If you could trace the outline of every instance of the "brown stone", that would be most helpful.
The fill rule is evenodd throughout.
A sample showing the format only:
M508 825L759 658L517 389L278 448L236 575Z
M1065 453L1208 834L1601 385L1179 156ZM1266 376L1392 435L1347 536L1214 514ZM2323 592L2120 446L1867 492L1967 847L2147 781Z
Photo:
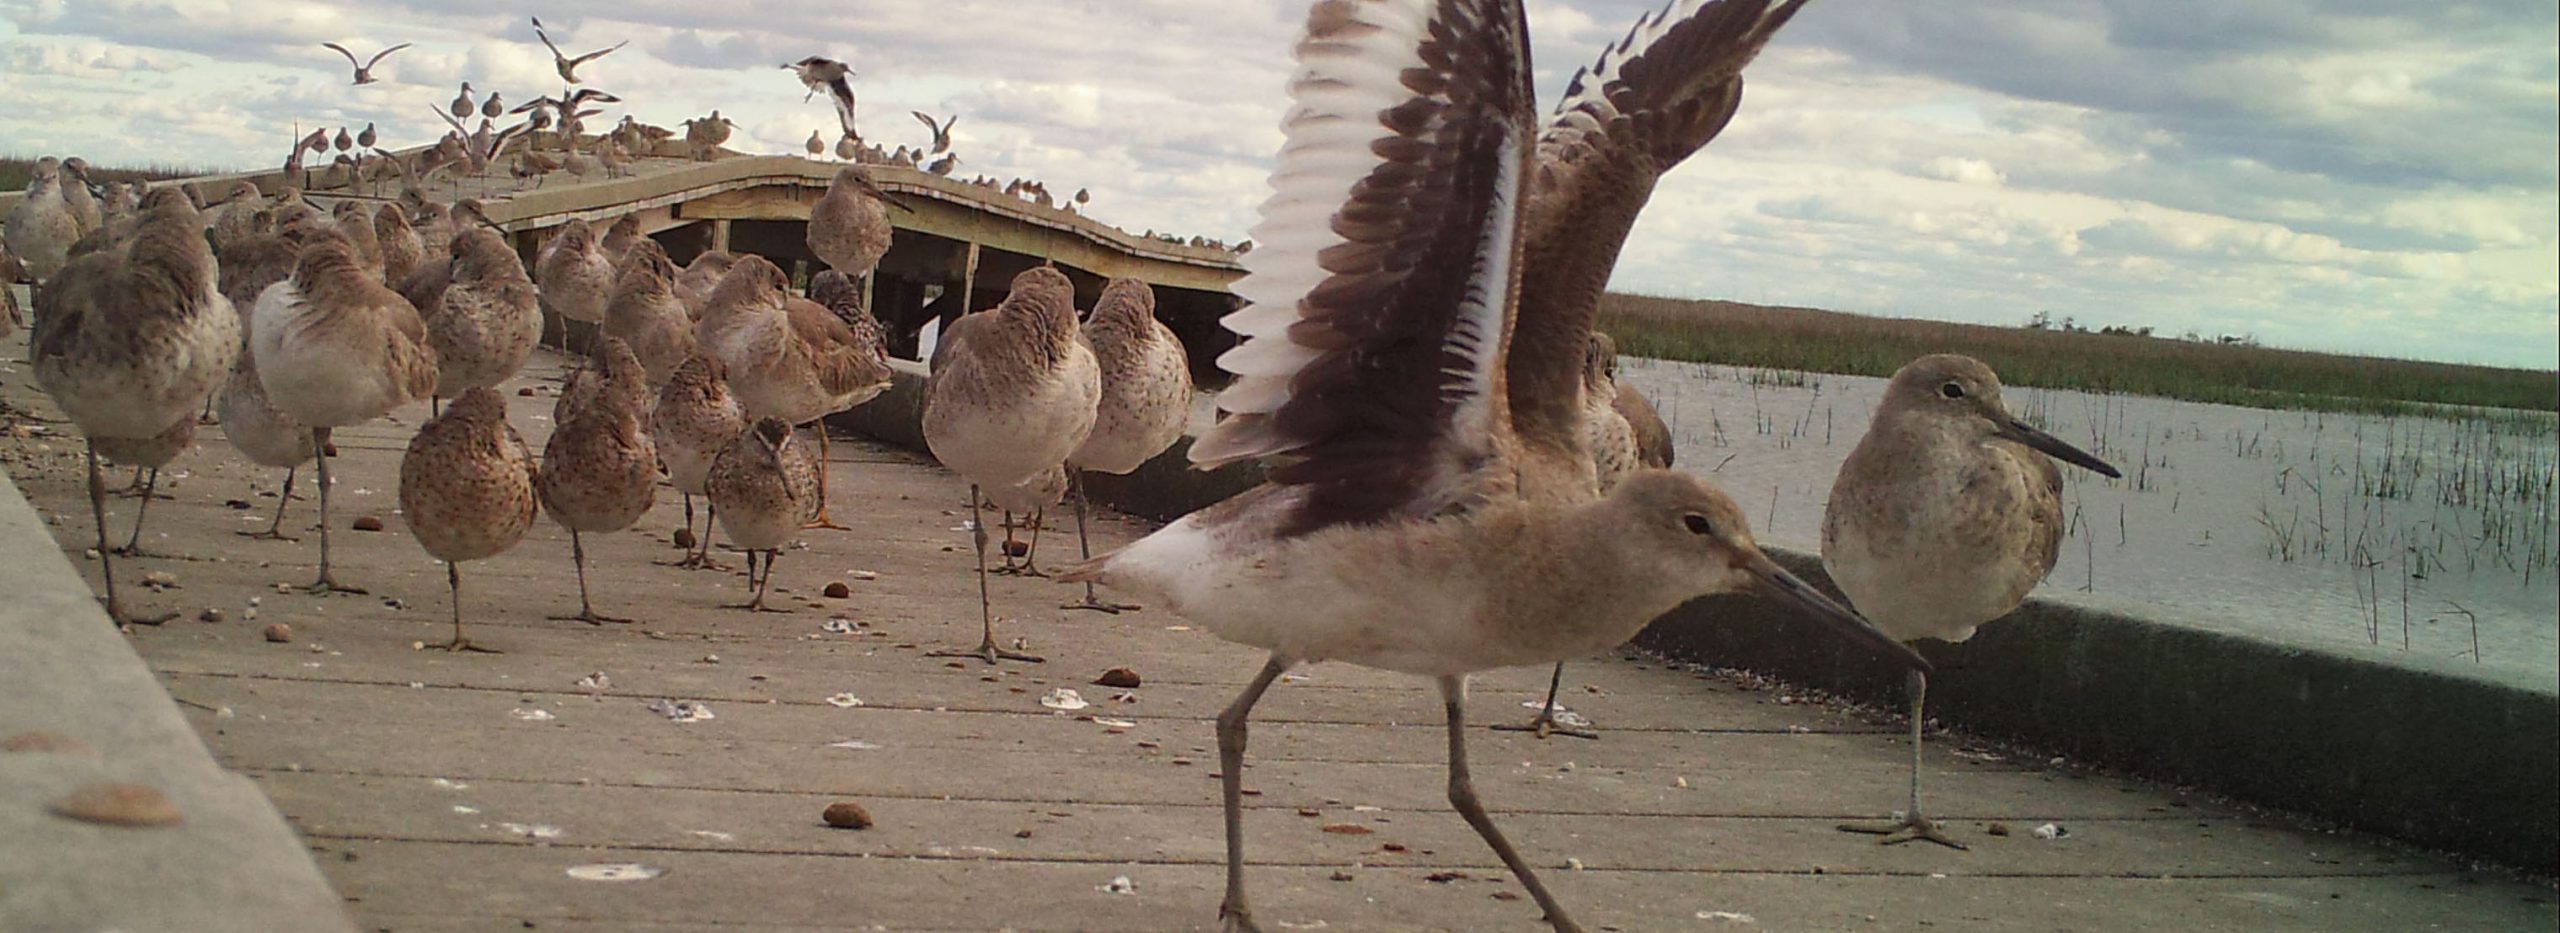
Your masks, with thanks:
M868 829L874 825L871 815L860 804L849 801L841 801L830 805L823 811L822 818L826 825L837 828L854 829Z
M839 581L827 584L823 590L823 595L831 599L842 599L850 597L850 588L846 583Z
M49 804L50 811L60 817L102 825L136 827L157 827L177 825L184 822L184 815L161 791L145 785L120 783L99 783L81 787Z
M383 530L384 524L380 517L369 515L357 517L352 524L352 528L357 531L376 532Z
M293 637L292 631L287 623L277 622L270 624L263 629L262 635L266 641L276 643L290 643Z
M1126 689L1135 689L1141 685L1141 677L1133 670L1126 667L1115 667L1106 671L1092 683L1108 687Z

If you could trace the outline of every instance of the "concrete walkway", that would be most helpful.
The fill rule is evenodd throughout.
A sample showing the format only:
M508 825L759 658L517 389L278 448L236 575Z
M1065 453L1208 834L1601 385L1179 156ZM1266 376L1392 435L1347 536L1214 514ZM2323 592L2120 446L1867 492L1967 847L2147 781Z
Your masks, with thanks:
M252 541L231 532L264 526L279 476L249 467L210 430L164 481L145 547L177 556L120 565L120 580L161 570L176 588L129 596L137 611L179 611L181 619L130 637L224 766L253 777L295 827L363 927L389 930L1214 929L1222 863L1211 719L1260 661L1157 610L1113 617L1057 611L1073 590L1042 579L996 578L997 609L1049 664L997 668L921 656L977 637L961 483L919 458L856 441L835 444L836 516L856 530L814 533L777 565L791 615L744 614L739 576L662 568L682 508L669 492L637 531L589 539L599 610L642 620L603 628L543 618L576 609L566 534L545 518L513 553L464 567L464 604L476 638L508 653L458 657L416 648L447 633L443 571L411 541L396 511L396 461L424 408L338 435L335 539L340 578L373 594L322 598L276 590L311 577L316 544ZM1772 692L1632 659L1577 664L1573 702L1605 731L1599 742L1473 732L1478 786L1524 851L1593 929L2337 930L2390 929L2550 930L2560 919L2549 890L2147 786L1938 741L1929 748L1931 806L1974 850L1882 846L1831 828L1897 804L1907 752L1892 728ZM1437 701L1424 682L1329 664L1274 690L1256 718L1247 823L1257 910L1271 928L1532 930L1538 913L1444 802ZM76 436L0 429L0 461L77 564L95 582ZM1479 722L1524 718L1545 672L1514 669L1480 679L1471 713ZM518 427L537 451L547 428L551 384L532 377L536 397L510 397ZM51 415L22 366L0 367L0 400ZM866 806L872 829L830 829L819 816L838 800ZM665 700L705 703L714 718L680 723L650 707ZM1041 703L1055 688L1075 689L1091 707L1065 712ZM1144 677L1133 691L1090 683L1113 666ZM1097 544L1122 542L1141 529L1108 520ZM1043 542L1047 562L1072 552L1071 530ZM109 520L121 537L135 503L114 499ZM290 644L260 637L276 621L293 627ZM347 530L368 515L383 531Z

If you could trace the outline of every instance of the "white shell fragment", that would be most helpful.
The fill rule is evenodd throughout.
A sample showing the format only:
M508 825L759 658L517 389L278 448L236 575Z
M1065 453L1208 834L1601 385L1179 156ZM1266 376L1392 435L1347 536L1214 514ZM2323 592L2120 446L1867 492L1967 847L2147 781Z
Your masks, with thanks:
M636 863L599 863L573 866L566 869L567 875L574 879L588 881L621 882L652 880L665 874L667 869Z
M1092 705L1086 701L1073 689L1061 687L1052 689L1042 696L1039 701L1042 706L1053 710L1072 711L1084 709Z

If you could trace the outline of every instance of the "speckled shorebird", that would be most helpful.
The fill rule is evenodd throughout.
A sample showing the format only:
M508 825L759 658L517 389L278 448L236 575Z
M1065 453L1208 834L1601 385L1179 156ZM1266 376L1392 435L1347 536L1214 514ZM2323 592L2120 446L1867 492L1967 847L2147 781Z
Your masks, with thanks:
M1039 662L1035 656L1000 649L995 641L985 579L985 533L980 509L981 489L1020 486L1065 462L1091 435L1101 390L1099 365L1078 331L1072 281L1056 269L1039 266L1016 275L1007 298L995 308L962 316L946 330L936 348L925 390L922 419L927 444L939 462L971 482L972 534L982 597L982 643L975 651L935 652L935 656L973 656L992 663L1005 659Z
M839 168L825 194L811 207L804 237L811 252L832 269L858 279L867 279L891 246L894 232L889 215L890 207L913 211L878 187L861 166L848 165Z
M677 271L659 244L647 237L638 238L617 263L614 289L600 330L603 336L624 341L638 360L652 389L664 385L677 367L696 352L693 322L673 287Z
M455 398L472 388L497 385L514 376L529 358L543 330L536 292L515 252L493 231L467 224L453 237L447 274L434 286L412 294L439 362L436 398Z
M697 255L679 271L676 283L677 296L686 304L689 315L698 323L703 317L710 295L738 259L736 255L720 250L709 250Z
M1557 931L1580 930L1484 812L1469 778L1463 724L1468 673L1577 656L1620 644L1661 612L1703 594L1761 589L1915 665L1922 661L1775 564L1755 547L1739 507L1701 479L1669 471L1640 471L1600 498L1581 442L1578 392L1593 304L1529 299L1522 206L1533 195L1527 27L1517 0L1324 0L1309 14L1281 157L1238 294L1251 303L1225 320L1246 339L1220 362L1239 378L1219 398L1231 414L1190 449L1204 466L1275 456L1267 484L1192 515L1070 574L1131 589L1271 658L1218 721L1229 872L1221 918L1229 929L1256 929L1243 887L1241 817L1245 723L1256 700L1298 662L1333 660L1436 678L1447 718L1450 802L1520 880ZM1643 21L1629 43L1648 70L1737 72L1796 7L1726 0L1701 6L1683 0L1679 22ZM1636 111L1600 126L1632 134L1693 134L1692 114L1618 82L1609 67L1565 105ZM1587 289L1606 278L1603 270L1557 270ZM1592 183L1565 166L1539 184Z
M387 267L371 213L362 202L355 199L342 199L330 210L330 216L337 225L339 233L348 240L360 264L371 270L373 275L388 282Z
M596 347L597 363L582 371L593 376L596 392L558 419L545 448L538 487L543 507L571 533L582 606L576 615L552 618L597 623L633 621L594 612L584 572L583 534L619 532L637 522L654 502L658 454L644 424L652 402L640 364L624 341L607 336Z
M714 461L749 426L743 408L730 393L725 382L725 367L716 357L697 353L678 366L669 380L659 389L649 424L655 448L671 482L684 497L685 529L693 528L693 497L707 495L706 483ZM711 522L716 519L716 507L695 541L695 546L676 566L691 569L722 569L710 556Z
M718 524L734 545L748 552L748 575L753 594L749 603L733 607L756 611L789 612L764 605L773 565L782 550L816 514L816 468L794 436L790 423L770 416L759 418L715 457L704 485ZM763 554L762 571L758 571L756 554Z
M315 449L326 451L331 430L377 419L404 404L429 396L437 382L437 358L415 309L359 266L345 238L323 230L303 248L292 277L265 290L250 316L249 346L270 403L282 413L312 427ZM327 456L318 459L321 552L318 579L308 588L315 593L364 591L337 583L331 576L328 517L331 481Z
M719 357L726 367L729 385L751 417L779 417L797 425L868 402L889 387L890 375L885 348L874 333L869 340L816 302L790 294L788 277L762 257L748 256L736 261L709 298L695 333L701 351ZM825 427L821 421L818 466L819 499L813 527L842 528L827 518L825 495L828 446Z
M125 613L115 588L105 526L103 484L99 464L99 439L147 440L161 436L182 420L192 424L207 398L223 383L240 349L240 319L218 288L218 268L195 209L179 190L173 188L152 194L132 239L66 262L36 296L28 355L38 383L88 439L89 488L109 615L118 622L137 621Z
M1101 373L1101 389L1094 426L1086 441L1070 456L1081 557L1091 558L1086 522L1088 506L1081 475L1086 470L1128 475L1179 440L1188 424L1193 396L1187 352L1168 326L1155 318L1156 295L1144 281L1123 278L1109 281L1081 330L1096 359ZM1137 606L1101 601L1088 581L1083 601L1063 607L1117 613Z
M401 288L424 262L428 254L426 245L419 233L411 224L406 210L396 203L385 202L376 209L372 221L374 237L382 259L384 284L396 289Z
M650 238L644 233L637 213L626 213L610 225L599 241L601 248L618 269L630 250L642 240Z
M83 236L103 226L104 215L102 206L93 193L85 161L77 156L63 159L57 171L62 183L59 189L62 197L75 219Z
M538 471L522 438L507 421L503 399L492 388L478 387L464 393L412 438L401 461L399 500L411 532L429 554L447 563L453 627L453 640L435 647L451 651L498 652L470 641L464 634L460 605L458 563L501 555L519 542L536 517Z
M1627 420L1635 437L1639 462L1648 467L1667 468L1676 463L1676 449L1670 430L1651 401L1629 383L1621 381L1617 385L1617 394L1614 405L1620 416Z
M219 398L220 422L227 442L258 466L288 470L278 490L278 505L269 528L262 532L238 532L252 538L291 541L296 539L282 532L281 523L292 494L294 478L300 464L312 460L318 451L310 427L275 409L268 399L256 369L254 353L244 350Z
M118 555L132 557L161 556L145 552L140 546L151 500L162 497L155 493L161 469L193 445L198 418L182 418L158 435L148 438L96 437L92 441L99 456L113 463L136 467L146 471L147 478L139 490L134 526L126 544L115 550Z
M33 168L24 198L12 207L6 222L5 241L37 282L48 281L68 263L70 246L82 236L77 219L61 194L62 180L58 160L46 156Z
M1957 643L1969 639L1979 626L2012 612L2055 564L2064 530L2060 471L2048 454L2111 478L2121 476L2113 466L2012 416L2001 403L2001 384L1991 368L1968 356L1941 354L1921 357L1894 373L1866 436L1843 463L1826 508L1821 545L1825 567L1845 594L1888 635L1903 642L1931 637ZM1926 672L1915 669L1907 675L1912 754L1909 808L1885 824L1843 824L1842 830L1885 834L1888 844L1920 839L1964 849L1922 813L1919 792Z
M614 286L614 266L603 251L591 226L582 219L571 219L538 252L534 278L539 287L541 307L564 319L562 346L566 348L566 320L600 326Z

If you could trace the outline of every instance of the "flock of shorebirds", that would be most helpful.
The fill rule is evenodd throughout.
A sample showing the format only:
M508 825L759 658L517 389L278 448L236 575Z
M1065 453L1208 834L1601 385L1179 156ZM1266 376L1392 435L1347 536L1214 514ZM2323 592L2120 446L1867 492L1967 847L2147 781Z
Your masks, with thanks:
M1445 702L1452 803L1536 900L1556 930L1580 929L1485 813L1468 776L1463 710L1468 673L1589 655L1618 645L1670 608L1704 594L1759 591L1909 668L1913 762L1911 806L1875 830L1959 847L1920 812L1918 758L1927 663L1906 641L1959 639L2014 608L2053 564L2062 530L2056 457L2113 477L2112 467L2008 414L1993 371L1962 355L1924 356L1894 375L1874 423L1836 479L1823 529L1823 557L1854 611L1782 569L1758 549L1738 505L1699 476L1672 470L1670 435L1640 396L1615 382L1616 349L1592 326L1607 275L1656 181L1718 135L1739 108L1743 70L1804 0L1672 0L1580 72L1543 129L1535 123L1520 0L1318 0L1297 46L1286 139L1229 327L1245 339L1218 362L1235 380L1216 396L1224 417L1188 450L1195 465L1264 461L1266 483L1057 575L1088 586L1079 608L1118 611L1092 584L1134 594L1271 656L1217 723L1228 850L1223 925L1256 930L1244 887L1240 792L1248 716L1265 689L1295 664L1334 660L1435 678ZM40 384L86 436L107 612L122 621L104 517L100 458L151 469L185 447L209 404L235 447L264 467L320 469L319 592L346 591L328 565L328 438L418 398L441 400L401 459L399 501L415 539L450 568L455 650L485 650L464 634L459 566L509 550L543 510L571 530L583 621L606 622L585 593L583 536L630 528L652 505L661 476L710 513L686 565L711 569L711 521L743 552L758 609L781 550L825 517L826 468L793 427L866 402L890 384L883 334L864 307L865 281L891 244L895 202L846 165L809 217L807 244L825 266L802 296L772 261L712 252L680 267L629 218L601 233L572 221L525 268L475 202L316 206L252 191L202 210L178 187L110 195L99 207L74 160L41 165L5 239L37 284L28 353ZM925 391L923 426L932 455L970 483L983 639L939 654L1037 662L995 636L981 504L1034 513L1080 491L1083 472L1129 473L1182 438L1194 394L1184 354L1141 281L1114 280L1082 311L1070 278L1046 266L1019 274L1000 305L961 317L939 338ZM545 311L597 329L553 409L557 429L537 459L508 424L496 385L518 371L542 337ZM847 71L818 74L812 88L842 90ZM1553 690L1534 729L1556 730Z

